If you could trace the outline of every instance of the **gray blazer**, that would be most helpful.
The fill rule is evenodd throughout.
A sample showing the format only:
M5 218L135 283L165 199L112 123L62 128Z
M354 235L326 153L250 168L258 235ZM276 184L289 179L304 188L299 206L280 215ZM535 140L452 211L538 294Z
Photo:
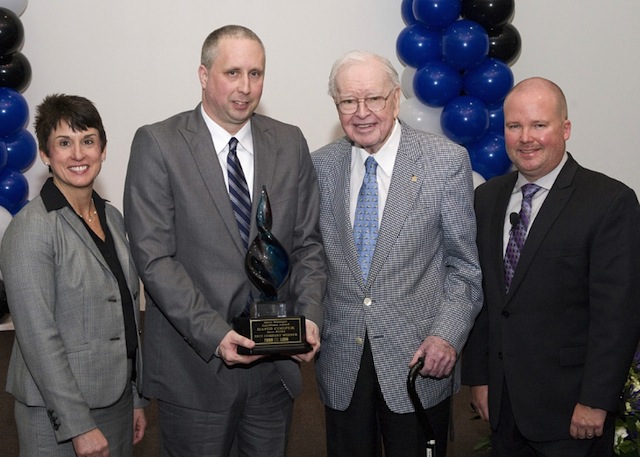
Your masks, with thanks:
M48 213L39 195L15 216L6 231L2 243L0 261L16 336L8 371L6 388L18 401L29 406L41 406L49 409L57 440L61 442L96 427L88 409L109 406L117 401L128 387L134 389L134 404L138 407L145 404L127 377L127 362L122 309L118 283L84 225L69 206ZM139 280L130 256L122 217L118 210L106 204L107 224L112 234L120 262L135 304L136 324L139 316ZM137 360L137 382L142 380L142 360Z
M251 285L244 270L244 250L214 146L198 105L195 110L179 114L159 123L141 127L134 136L125 187L124 204L125 219L131 240L132 253L145 287L146 304L145 321L145 394L181 406L211 411L228 409L232 400L225 392L235 390L239 377L247 375L244 368L228 368L213 352L230 329L233 317L240 315L246 304ZM292 272L279 292L293 310L322 326L322 298L326 280L323 251L318 228L319 198L317 181L305 140L299 128L255 114L251 120L254 149L255 169L253 195L257 197L263 184L267 187L273 214L273 233L290 254ZM301 377L298 365L289 358L276 362L280 378L293 398L301 392ZM251 240L257 233L255 215L251 222ZM254 198L252 215L256 210L259 198Z
M363 282L353 238L353 229L349 218L351 143L344 137L312 154L321 189L321 232L327 255L329 278L325 301L325 319L321 351L316 367L321 399L331 409L346 410L351 400L362 354L365 332L369 337L375 365L384 398L390 409L396 413L413 412L406 386L410 360L422 341L429 335L439 336L448 342L460 353L482 303L481 276L475 243L475 225L471 168L466 150L441 137L417 131L402 124L401 140L367 283ZM457 372L455 387L450 379L439 380L418 378L417 389L425 407L434 406L458 388Z

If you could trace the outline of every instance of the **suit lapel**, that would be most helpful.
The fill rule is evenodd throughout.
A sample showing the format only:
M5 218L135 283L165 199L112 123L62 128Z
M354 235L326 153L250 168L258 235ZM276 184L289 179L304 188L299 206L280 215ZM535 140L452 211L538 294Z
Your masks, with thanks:
M495 267L494 275L498 283L498 287L503 297L506 293L506 286L504 280L504 221L507 208L517 177L517 171L509 175L509 179L505 180L502 186L497 192L492 214L488 248L491 259L490 264Z
M187 128L180 131L187 143L198 170L208 190L209 195L228 231L229 235L240 252L244 255L245 249L239 234L238 227L228 195L228 190L225 184L224 177L210 133L202 117L199 105L191 114L187 124Z
M265 186L269 195L274 194L273 184L277 165L279 161L278 153L279 147L269 126L265 124L260 116L254 115L251 120L251 124L254 152L254 176L252 206L252 215L256 215L263 185ZM250 243L257 234L257 227L255 217L252 216L250 234Z
M332 212L336 223L340 244L343 248L345 257L347 264L359 286L364 290L365 284L362 275L358 260L358 254L355 245L353 228L350 218L350 182L351 168L352 146L351 142L345 142L339 146L344 147L344 153L341 153L335 165L336 175L336 180L334 187L336 193L333 202Z
M372 283L390 254L409 213L415 201L418 192L426 183L426 168L422 162L420 148L411 145L406 131L403 130L399 147L396 157L384 211L380 225L378 237L368 277L368 281Z
M69 225L89 251L107 271L111 271L103 257L84 224L73 211L70 207L64 207L61 211L61 215Z
M572 183L573 179L578 168L578 163L569 155L569 159L559 174L548 195L538 213L530 229L515 272L510 289L509 296L513 295L522 281L553 223L562 212L574 190Z

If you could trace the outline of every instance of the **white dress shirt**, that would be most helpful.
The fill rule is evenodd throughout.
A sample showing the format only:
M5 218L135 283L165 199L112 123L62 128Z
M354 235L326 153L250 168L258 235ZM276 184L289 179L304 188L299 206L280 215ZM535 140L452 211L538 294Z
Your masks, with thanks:
M401 132L401 128L399 123L396 119L393 131L381 149L374 154L370 154L365 150L356 146L352 146L350 184L350 219L353 227L355 219L355 214L358 197L365 175L365 160L372 155L378 164L376 172L378 187L378 226L380 226L389 189L394 166L400 142Z
M231 135L224 129L214 122L201 107L201 112L204 120L210 132L212 139L223 174L226 186L228 191L227 157L229 150L229 140L234 136L238 141L236 152L239 160L246 180L251 198L253 202L254 161L254 154L251 127L251 121L247 122L235 135Z

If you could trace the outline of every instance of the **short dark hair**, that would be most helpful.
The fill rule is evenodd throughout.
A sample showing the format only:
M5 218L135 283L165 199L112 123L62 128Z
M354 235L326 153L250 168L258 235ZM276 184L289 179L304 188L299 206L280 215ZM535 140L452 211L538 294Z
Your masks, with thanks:
M242 38L252 40L259 43L264 53L264 45L259 37L251 30L246 27L238 25L226 25L211 32L204 41L201 52L201 63L205 68L210 69L217 54L219 41L224 38Z
M98 129L101 151L106 147L107 140L101 117L93 103L89 100L80 96L61 94L53 94L45 97L41 104L37 106L34 126L40 150L44 152L46 156L49 156L48 144L49 137L62 121L68 123L73 131L84 131L90 128Z

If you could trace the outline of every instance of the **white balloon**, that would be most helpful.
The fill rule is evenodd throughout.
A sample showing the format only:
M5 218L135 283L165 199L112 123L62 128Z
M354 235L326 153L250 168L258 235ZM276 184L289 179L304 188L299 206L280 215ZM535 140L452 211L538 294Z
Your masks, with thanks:
M415 72L416 74L417 69L409 66L406 66L402 73L401 78L401 85L402 91L406 99L415 98L415 92L413 87L413 83Z
M414 97L403 101L400 106L399 119L415 129L440 135L445 137L440 124L440 118L443 107L434 108L426 106Z
M484 177L479 173L475 171L472 171L474 189L478 187L478 186L482 184L486 181Z
M21 16L27 6L28 0L0 0L0 7L6 8L13 12L18 16Z
M12 219L12 215L11 214L7 209L2 206L0 206L0 241L1 241L4 235L5 231Z

